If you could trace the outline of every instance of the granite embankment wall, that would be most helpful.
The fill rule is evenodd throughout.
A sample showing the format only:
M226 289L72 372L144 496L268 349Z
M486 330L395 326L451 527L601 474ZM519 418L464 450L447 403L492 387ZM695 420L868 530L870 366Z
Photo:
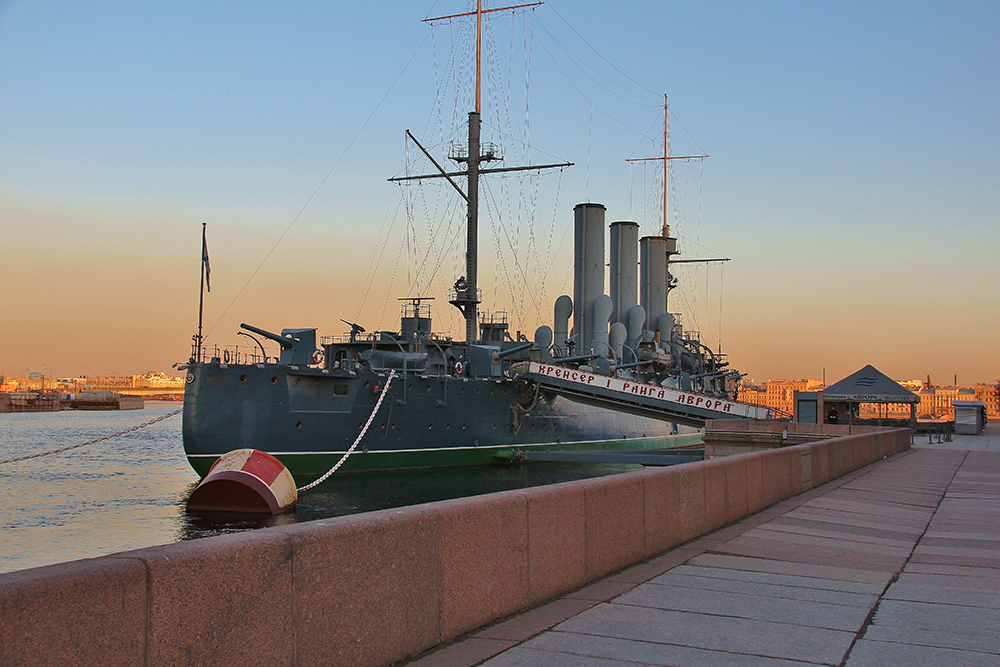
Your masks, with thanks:
M625 474L179 543L0 575L0 665L386 665L664 551L850 471L910 447L910 431L899 428L671 467L646 469Z

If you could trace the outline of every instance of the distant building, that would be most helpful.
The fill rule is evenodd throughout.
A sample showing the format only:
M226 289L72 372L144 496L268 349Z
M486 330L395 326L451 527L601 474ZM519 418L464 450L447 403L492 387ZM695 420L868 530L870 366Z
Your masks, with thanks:
M772 408L792 415L794 409L794 397L796 391L816 391L823 388L823 383L817 380L795 379L771 379L759 386L750 381L744 380L739 389L738 395L741 402Z
M992 384L977 384L973 389L955 386L935 387L929 381L913 380L902 380L897 383L921 397L917 409L917 417L921 419L954 419L953 401L981 401L986 404L988 416L1000 416L1000 395L997 391L997 386ZM751 378L745 378L739 384L738 395L740 401L792 413L794 392L799 391L819 391L825 387L820 380L786 379L771 379L758 385ZM910 419L910 406L906 404L861 404L859 412L860 418Z
M184 387L185 383L184 378L171 376L161 372L150 371L144 374L132 376L132 384L133 388L148 388L179 389Z
M990 416L1000 416L1000 384L980 384L975 385L973 389L975 400L981 401L987 405L987 414Z

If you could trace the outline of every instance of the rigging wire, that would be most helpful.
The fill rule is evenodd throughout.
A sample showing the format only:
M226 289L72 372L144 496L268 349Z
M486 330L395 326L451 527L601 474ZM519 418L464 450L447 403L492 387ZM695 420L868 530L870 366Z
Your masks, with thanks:
M599 57L616 71L627 79L641 88L654 95L658 95L657 93L647 88L640 83L630 77L608 60L598 51L581 35L566 20L555 8L554 4L550 3L549 6L555 13L570 29L585 44Z
M205 335L205 339L211 334L239 298L291 229L350 150L406 71L429 37L425 36L378 103L344 149L333 165L294 217L230 303Z
M548 29L543 22L539 20L538 24L567 57L582 73L590 78L596 84L611 94L623 101L638 106L657 106L659 102L643 101L644 93L629 90L625 85L619 83L592 66L584 59L571 51L557 38ZM635 95L636 99L628 99L624 94ZM616 87L621 93L617 93L608 86ZM656 96L656 94L640 85L640 87ZM611 65L617 71L621 71ZM588 47L592 48L587 42ZM602 83L602 80L608 84Z
M388 215L390 202L387 202L387 206L379 236L382 240L380 244L377 244L371 260L368 273L363 284L359 306L354 319L355 322L360 321L362 311L373 285L393 228L399 212L399 208L403 205L403 199L401 196L396 205L396 209L393 214L392 221L388 230L385 230L386 223L390 219Z

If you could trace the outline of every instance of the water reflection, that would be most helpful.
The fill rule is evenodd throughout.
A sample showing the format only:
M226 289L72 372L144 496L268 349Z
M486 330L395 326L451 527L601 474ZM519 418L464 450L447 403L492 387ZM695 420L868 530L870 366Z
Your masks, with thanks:
M301 496L296 511L272 517L253 518L242 515L187 516L184 503L199 480L185 460L181 440L181 418L179 414L140 431L58 455L0 466L0 572L83 558L178 541L292 523L623 472L639 466L623 464L579 464L534 462L517 467L484 467L339 475ZM75 444L120 431L176 410L177 404L149 403L144 411L106 412L70 411L65 412L0 414L0 459L34 453Z

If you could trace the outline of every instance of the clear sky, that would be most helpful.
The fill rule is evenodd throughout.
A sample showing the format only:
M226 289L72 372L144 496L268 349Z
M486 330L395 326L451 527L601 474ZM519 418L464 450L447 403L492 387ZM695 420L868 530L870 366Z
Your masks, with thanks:
M1000 2L611 2L552 0L531 13L531 68L515 58L510 77L530 90L530 160L571 160L577 166L545 178L537 201L514 195L513 220L482 222L484 303L509 312L513 328L528 332L550 322L553 298L567 292L573 204L589 200L608 206L608 220L635 219L649 232L656 228L655 167L629 166L625 158L656 155L663 93L670 96L671 155L709 153L705 162L675 163L672 213L684 258L729 256L725 266L681 267L670 307L756 380L781 377L841 378L869 363L898 380L930 376L938 384L996 381L1000 372ZM210 347L248 343L235 333L243 320L267 329L315 326L323 336L343 333L340 317L374 329L395 329L399 297L433 291L435 328L462 337L463 327L444 290L463 272L458 227L409 229L400 209L445 207L446 189L402 200L400 186L385 181L405 164L404 128L436 146L434 103L455 29L421 23L425 17L466 11L464 2L184 2L0 0L0 376L34 371L66 376L163 370L188 358L197 323L201 225L207 222L213 290L206 298L205 329ZM484 138L501 144L510 165L529 158L485 112ZM508 19L494 22L494 33L521 46ZM425 257L433 244L459 249L443 260ZM494 242L518 252L495 259ZM464 97L448 103L462 114L469 110ZM508 64L503 45L489 58ZM495 184L489 199L511 194Z

